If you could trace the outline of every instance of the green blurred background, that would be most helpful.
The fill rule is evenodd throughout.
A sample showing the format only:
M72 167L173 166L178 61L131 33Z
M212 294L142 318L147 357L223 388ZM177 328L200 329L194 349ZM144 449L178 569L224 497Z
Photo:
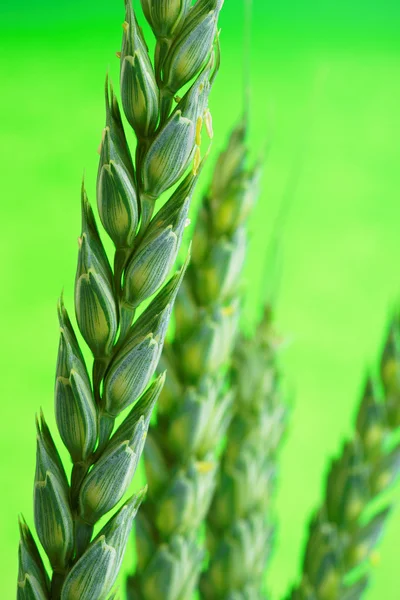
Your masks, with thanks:
M337 452L343 437L351 431L352 418L366 366L374 364L382 339L387 315L400 290L400 201L400 4L395 0L287 0L286 4L254 0L253 33L250 66L252 84L250 144L254 157L268 139L270 145L260 200L251 223L251 239L246 278L249 293L245 314L247 324L253 321L265 280L263 265L271 230L283 198L290 198L282 237L284 266L277 306L277 323L289 341L283 357L283 370L295 397L290 432L282 454L277 510L279 526L276 550L269 574L273 598L278 600L298 573L306 521L321 496L321 482L328 458ZM79 230L79 187L84 168L89 192L93 200L98 146L104 121L103 84L107 67L116 81L123 12L123 0L62 0L55 2L20 0L3 4L0 15L1 129L1 226L2 288L0 313L2 338L0 387L2 410L0 445L2 459L1 526L1 598L15 598L18 511L32 523L32 490L35 448L34 414L41 405L52 425L53 383L58 338L55 305L62 286L70 310ZM224 143L228 131L242 109L242 46L243 8L241 0L226 0L221 22L223 62L211 102L215 128L214 154ZM399 600L398 543L400 536L400 514L397 509L392 516L381 547L381 562L374 570L373 583L366 597L370 600ZM127 569L134 553L130 547L125 564ZM207 181L212 159L202 185Z

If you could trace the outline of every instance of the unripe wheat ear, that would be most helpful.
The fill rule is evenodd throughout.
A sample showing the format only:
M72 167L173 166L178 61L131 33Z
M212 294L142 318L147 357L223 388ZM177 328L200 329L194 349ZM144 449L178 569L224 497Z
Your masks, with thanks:
M143 448L152 411L164 384L164 373L151 383L162 349L173 305L188 263L165 284L179 251L192 195L201 165L200 136L203 121L209 120L208 97L218 66L217 21L222 2L143 2L143 7L157 38L156 60L153 65L131 3L127 0L122 42L120 83L123 111L137 138L134 161L128 145L117 98L111 84L106 80L106 122L101 145L97 184L97 201L100 223L116 247L111 265L103 246L100 228L83 186L81 195L82 221L75 286L75 310L79 331L94 356L91 375L82 354L80 337L75 332L62 299L58 307L60 338L55 387L55 412L59 434L71 457L72 472L67 474L43 415L37 419L37 453L34 492L34 509L36 533L50 563L51 573L47 573L34 539L26 523L21 519L17 600L109 600L115 597L112 590L120 569L132 523L144 495L144 490L127 500L111 517L94 538L93 527L123 500L134 475ZM177 183L177 188L160 210L156 211L158 197ZM130 411L114 432L114 423L130 406ZM182 98L178 98L181 87L190 84ZM142 304L156 295L144 311ZM137 308L142 314L135 319Z

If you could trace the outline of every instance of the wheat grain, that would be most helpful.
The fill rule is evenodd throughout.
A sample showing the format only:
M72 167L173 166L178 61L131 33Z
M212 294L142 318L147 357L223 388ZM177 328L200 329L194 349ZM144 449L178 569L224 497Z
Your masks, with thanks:
M109 600L120 568L132 522L145 491L126 501L93 539L93 528L99 520L119 504L129 487L142 451L152 411L166 378L163 373L148 387L158 363L175 297L187 264L164 285L179 250L200 162L199 151L201 123L207 116L208 95L218 66L213 50L217 18L221 3L199 0L192 8L187 0L180 2L178 14L174 13L177 2L164 3L153 24L155 32L166 27L171 33L168 43L157 41L157 59L154 69L130 2L126 1L126 15L121 54L121 93L124 112L137 137L136 156L132 161L116 96L111 85L106 80L106 126L103 133L97 181L97 202L101 223L115 245L114 265L112 269L102 243L94 214L82 185L82 223L75 287L75 310L79 331L93 354L93 372L90 376L74 329L61 297L58 308L60 337L55 386L55 414L60 435L73 463L71 478L67 475L43 415L37 421L37 447L34 501L35 528L51 566L51 578L47 574L34 538L22 520L17 591L18 600ZM179 182L179 186L163 207L153 216L156 202L160 195ZM133 404L133 408L114 432L115 418ZM136 320L135 310L154 294L158 294ZM174 97L187 82L192 84L173 109ZM152 15L159 3L144 3L146 12Z
M242 123L233 132L226 150L219 157L209 192L202 205L193 239L193 258L175 305L176 331L174 341L165 347L160 365L168 370L168 379L159 400L156 426L150 431L144 457L150 494L142 508L136 529L138 563L136 573L128 579L127 590L129 599L154 600L161 597L170 600L185 600L191 598L202 566L203 549L198 541L198 535L213 493L218 460L216 450L224 435L230 418L231 393L226 389L227 382L224 372L235 338L239 304L238 280L242 267L245 248L245 222L253 203L257 189L258 169L253 170L246 167L246 124Z
M356 600L361 597L368 585L370 567L375 561L377 545L390 510L390 501L382 495L395 481L400 469L400 448L397 434L400 424L400 352L399 323L396 317L392 322L381 359L380 380L384 397L379 396L375 382L369 377L357 412L356 431L353 438L345 443L340 457L332 461L326 483L324 503L311 522L304 556L302 582L288 597L292 600Z

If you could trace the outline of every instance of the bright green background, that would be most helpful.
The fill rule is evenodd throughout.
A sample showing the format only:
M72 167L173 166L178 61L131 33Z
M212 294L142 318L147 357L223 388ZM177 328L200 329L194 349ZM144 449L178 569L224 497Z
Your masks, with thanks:
M251 69L253 89L251 146L255 156L267 137L271 145L264 176L262 194L253 219L247 282L251 296L247 304L247 320L251 319L257 306L268 237L283 196L292 198L284 230L284 268L277 312L278 322L289 343L284 355L285 373L296 399L290 431L282 456L278 502L279 533L270 579L274 599L279 599L297 573L306 520L320 497L321 479L328 457L337 452L344 435L349 433L364 369L376 359L388 311L400 288L399 192L400 186L400 6L397 0L288 1L282 4L255 0ZM41 405L52 423L52 394L57 344L56 299L63 285L70 309L79 230L79 184L85 167L89 194L93 198L98 145L104 120L102 89L107 67L117 79L117 58L123 14L122 1L79 0L54 2L18 0L0 10L1 129L0 159L1 171L2 343L0 390L2 409L0 448L2 458L1 529L1 598L15 598L17 537L16 515L20 510L32 524L32 487L35 443L34 413ZM216 134L214 149L219 149L242 106L242 1L227 0L221 20L223 63L213 94L212 105ZM400 534L399 510L391 518L381 549L381 563L376 569L368 600L399 600L398 545Z

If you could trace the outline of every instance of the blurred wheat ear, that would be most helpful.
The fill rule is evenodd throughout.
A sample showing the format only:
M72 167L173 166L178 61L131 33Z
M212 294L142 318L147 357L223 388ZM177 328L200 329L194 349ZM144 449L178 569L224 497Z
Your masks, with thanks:
M159 360L174 301L188 262L165 284L180 247L193 191L201 164L200 145L203 121L209 124L208 97L218 66L218 56L215 52L216 24L221 2L164 2L143 3L145 15L156 14L151 23L157 38L156 58L153 65L131 4L127 0L122 42L120 82L123 111L137 138L135 156L132 160L116 95L111 84L106 80L106 125L103 132L97 181L97 204L101 224L115 246L113 268L104 249L97 221L83 186L81 197L82 222L75 287L75 310L79 333L78 338L61 297L58 307L60 334L55 387L55 415L60 436L71 457L73 471L68 475L42 413L37 420L37 449L34 491L34 516L36 532L52 569L47 573L37 545L25 521L20 520L19 570L17 588L18 600L110 600L116 596L112 591L119 571L134 518L144 495L144 490L129 499L110 517L109 513L120 505L132 481L144 444L153 408L163 387L165 375L161 374L150 384ZM82 337L93 354L93 368L90 376L81 350ZM180 184L159 211L155 211L158 197L176 184ZM94 538L94 526L106 514L110 518ZM126 416L114 432L115 418L122 414ZM181 99L177 95L185 84L191 84ZM152 300L143 311L143 303L153 296ZM142 313L135 319L137 308Z
M354 437L344 444L341 454L331 463L326 482L324 503L311 521L303 562L302 582L288 595L288 600L356 600L362 597L368 586L370 571L378 556L376 548L382 533L391 508L390 489L397 479L400 468L400 337L399 320L396 316L391 323L380 363L380 376L378 381L368 378L358 410Z
M265 307L262 319L258 322L253 336L240 336L236 343L233 361L234 416L228 430L217 487L207 517L207 546L211 556L206 569L202 575L200 587L201 597L205 599L224 598L250 598L255 600L263 598L265 571L272 544L274 526L271 502L275 484L277 451L286 425L286 408L283 403L277 361L278 337L273 327L271 307Z
M198 581L204 553L204 545L199 540L199 534L213 494L218 463L218 449L224 437L231 415L232 397L225 372L233 348L239 311L239 281L246 248L245 222L257 195L259 168L247 168L246 123L242 121L233 131L226 149L218 159L209 191L201 206L193 241L192 259L175 304L176 331L173 342L165 345L160 365L168 371L168 377L158 402L157 423L150 429L145 452L145 461L149 492L136 527L138 562L136 572L127 582L128 598L152 600L160 597L183 600L191 598Z

